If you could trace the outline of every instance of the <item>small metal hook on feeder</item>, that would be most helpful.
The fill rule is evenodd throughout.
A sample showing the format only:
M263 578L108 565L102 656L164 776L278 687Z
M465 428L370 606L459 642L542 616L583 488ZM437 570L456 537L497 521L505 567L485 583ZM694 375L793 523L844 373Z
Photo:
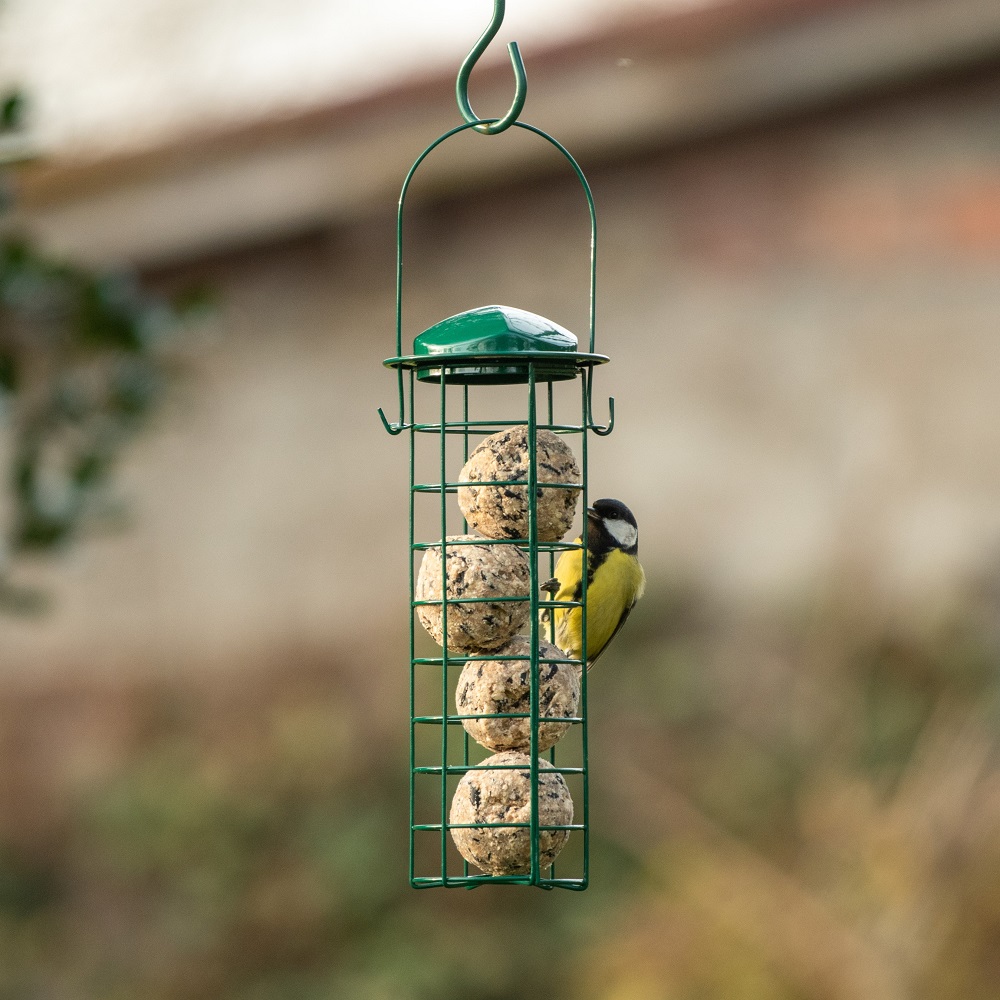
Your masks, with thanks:
M592 392L593 386L593 369L586 374L586 403L585 426L599 436L607 436L611 434L614 428L615 420L615 402L614 397L609 397L608 401L609 411L609 419L607 424L603 426L596 423L593 414Z
M608 403L609 405L609 421L604 427L593 422L592 410L590 416L590 421L588 425L591 430L599 436L607 436L611 434L614 428L615 420L615 414L614 397L609 397Z
M383 410L380 406L377 411L385 430L391 435L395 436L401 433L406 427L402 413L398 424L392 424L386 417Z
M473 68L501 27L505 10L505 0L494 0L494 14L491 22L460 67L456 84L456 97L460 112L467 123L472 124L481 121L472 109L468 96L468 83ZM484 134L496 134L505 130L517 121L525 103L527 90L526 70L516 42L510 42L508 48L515 78L515 97L509 111L500 119L475 125L476 130Z

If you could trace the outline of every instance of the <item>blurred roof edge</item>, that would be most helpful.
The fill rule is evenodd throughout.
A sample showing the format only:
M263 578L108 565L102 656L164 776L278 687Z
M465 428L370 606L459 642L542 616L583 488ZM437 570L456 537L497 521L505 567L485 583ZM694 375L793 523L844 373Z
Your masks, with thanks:
M994 0L733 0L606 27L582 39L525 54L530 91L524 120L549 129L585 164L771 118L885 85L1000 58L1000 5ZM353 101L175 138L157 148L91 162L51 161L26 165L17 174L19 205L13 220L53 251L95 264L161 265L274 238L355 216L381 199L395 200L407 166L426 144L461 120L454 104L454 79L463 51L447 73L438 72ZM434 175L438 188L469 187L495 182L498 168L490 143L462 143ZM506 56L493 55L473 75L475 106L500 114L509 104L513 84ZM502 164L506 172L539 170L541 149Z

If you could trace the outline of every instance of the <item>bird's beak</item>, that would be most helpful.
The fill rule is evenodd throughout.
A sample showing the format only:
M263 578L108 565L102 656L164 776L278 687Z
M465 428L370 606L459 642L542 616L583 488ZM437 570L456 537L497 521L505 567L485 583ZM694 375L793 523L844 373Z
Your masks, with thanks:
M586 512L588 519L599 521L601 517L594 507L588 507Z

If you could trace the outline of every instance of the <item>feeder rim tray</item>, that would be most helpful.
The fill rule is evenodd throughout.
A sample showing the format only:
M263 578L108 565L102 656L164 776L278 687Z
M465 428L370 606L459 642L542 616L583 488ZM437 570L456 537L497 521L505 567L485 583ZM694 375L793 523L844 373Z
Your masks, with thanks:
M398 369L447 369L459 367L491 367L498 366L527 368L530 364L551 367L554 363L561 367L591 368L609 362L610 358L603 354L554 351L479 353L475 352L410 355L389 358L383 361L383 367Z

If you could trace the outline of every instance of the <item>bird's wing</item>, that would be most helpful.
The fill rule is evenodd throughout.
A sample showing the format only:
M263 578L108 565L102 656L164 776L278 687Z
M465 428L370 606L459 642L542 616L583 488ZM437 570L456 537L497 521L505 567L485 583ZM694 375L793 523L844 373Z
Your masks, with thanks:
M623 611L615 628L608 639L602 647L588 662L587 667L588 671L596 662L602 653L606 650L625 623L635 605L635 600L630 604Z

